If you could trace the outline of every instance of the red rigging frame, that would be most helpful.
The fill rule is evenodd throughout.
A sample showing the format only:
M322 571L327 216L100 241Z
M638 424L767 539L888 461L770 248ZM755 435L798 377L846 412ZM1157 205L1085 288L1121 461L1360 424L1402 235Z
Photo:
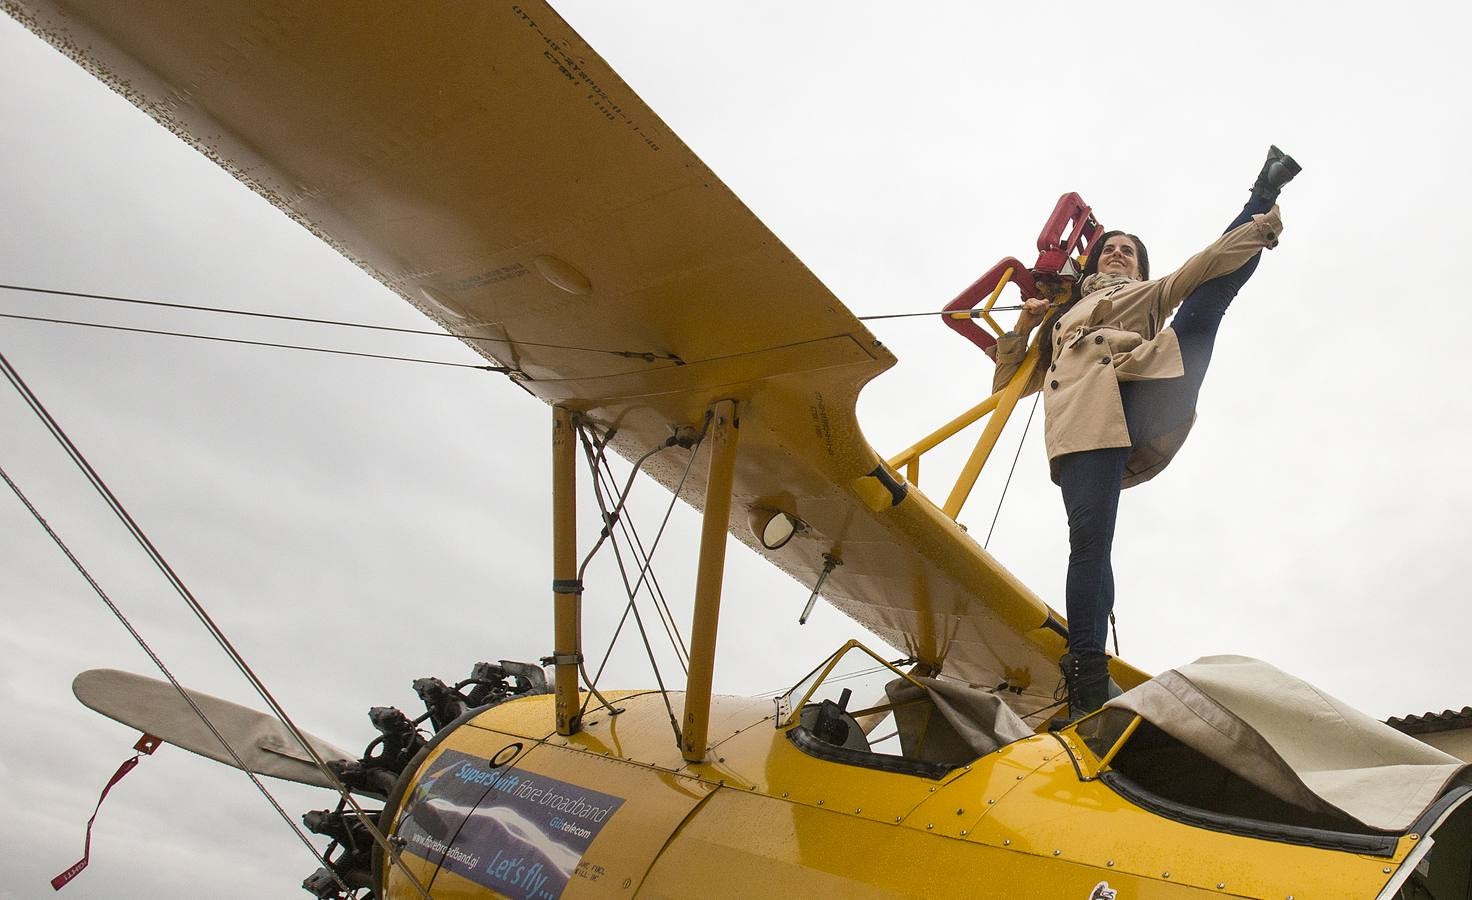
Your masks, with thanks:
M1071 281L1076 272L1073 258L1087 255L1104 228L1094 217L1092 210L1075 191L1060 197L1037 240L1038 258L1030 270L1014 257L1005 258L995 265L943 308L948 313L971 313L964 316L944 316L946 325L990 355L998 338L977 324L976 318L984 318L999 335L1003 330L989 314L997 298L1008 283L1016 283L1024 299L1045 296L1038 286Z

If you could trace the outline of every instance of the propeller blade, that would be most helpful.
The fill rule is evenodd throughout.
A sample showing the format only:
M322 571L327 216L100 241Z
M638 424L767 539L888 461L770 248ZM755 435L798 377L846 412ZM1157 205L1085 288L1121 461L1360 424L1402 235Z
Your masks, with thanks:
M228 752L174 687L165 681L113 669L96 669L83 672L74 679L72 688L78 700L91 709L117 721L199 755L236 767ZM189 695L231 745L251 772L314 786L333 787L281 721L265 713L217 697L186 689ZM306 738L324 761L358 758L308 733Z

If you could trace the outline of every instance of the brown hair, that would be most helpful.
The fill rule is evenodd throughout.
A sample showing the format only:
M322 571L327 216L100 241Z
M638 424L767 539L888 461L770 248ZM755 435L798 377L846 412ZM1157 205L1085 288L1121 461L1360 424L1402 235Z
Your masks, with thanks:
M1148 252L1144 244L1137 236L1118 230L1104 232L1092 245L1088 258L1080 276L1080 282L1098 271L1099 258L1105 245L1111 237L1122 236L1129 238L1135 246L1137 253L1137 258L1141 280L1149 280L1149 265Z

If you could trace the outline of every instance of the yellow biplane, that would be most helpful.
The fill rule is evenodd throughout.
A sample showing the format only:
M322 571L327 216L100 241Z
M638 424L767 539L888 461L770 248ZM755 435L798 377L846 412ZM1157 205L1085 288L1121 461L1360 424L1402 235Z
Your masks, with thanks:
M75 688L84 703L166 740L246 769L340 790L342 803L307 823L333 843L307 887L321 897L750 896L779 890L802 896L1163 897L1167 896L1472 898L1472 808L1461 762L1358 715L1283 674L1247 660L1219 657L1152 678L1116 658L1110 672L1123 694L1098 714L1051 733L1068 625L955 522L1028 374L895 457L884 458L864 440L854 413L859 390L896 360L544 2L419 7L393 15L355 5L261 2L237 6L13 0L7 11L479 352L552 410L555 645L546 665L484 664L455 686L423 679L424 717L377 710L379 737L360 758L232 705L115 672L83 673ZM580 618L584 553L576 541L578 457L596 468L614 452L703 513L684 690L599 691L586 668ZM727 536L733 535L905 656L891 661L851 640L775 700L712 695ZM919 490L922 454L988 415L978 446L941 503ZM983 317L1019 269L1008 266L979 297ZM620 496L596 491L608 533L618 524ZM854 673L874 674L880 684L855 702Z

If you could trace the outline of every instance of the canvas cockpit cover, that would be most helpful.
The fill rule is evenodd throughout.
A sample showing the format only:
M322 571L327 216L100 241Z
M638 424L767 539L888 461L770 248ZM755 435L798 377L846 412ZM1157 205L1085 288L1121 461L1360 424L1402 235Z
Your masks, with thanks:
M1467 767L1462 761L1387 726L1266 663L1241 656L1211 656L1165 673L1109 701L1106 706L1133 712L1178 741L1277 798L1307 811L1347 816L1375 830L1404 832Z
M903 757L951 766L966 764L1005 745L1032 735L1032 729L993 692L980 690L962 682L915 676L914 680L923 686L923 691L907 678L896 678L885 687L889 702L895 705L895 719Z

